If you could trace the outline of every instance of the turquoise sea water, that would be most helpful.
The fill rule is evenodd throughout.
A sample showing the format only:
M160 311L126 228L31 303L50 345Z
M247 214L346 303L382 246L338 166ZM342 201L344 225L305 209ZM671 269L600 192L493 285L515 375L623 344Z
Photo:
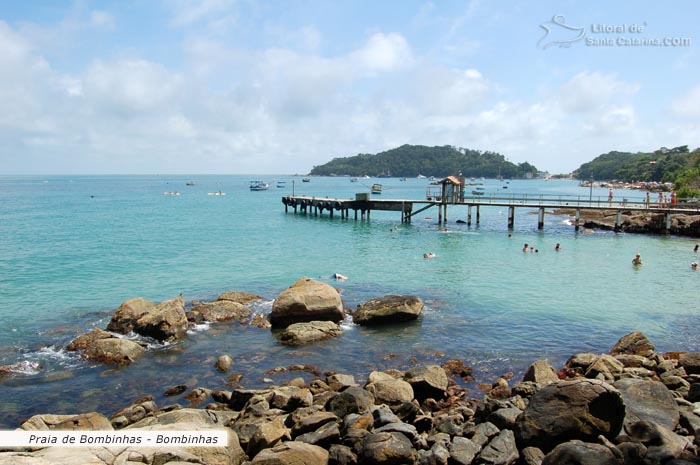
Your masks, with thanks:
M0 380L0 427L15 427L21 419L37 413L71 413L97 410L108 415L144 394L153 394L160 406L174 401L160 396L165 388L177 384L223 389L226 377L212 369L216 356L228 352L235 360L233 372L242 372L244 387L263 387L267 376L277 382L300 373L266 376L269 369L298 363L314 365L318 369L351 372L361 378L374 368L407 367L412 356L424 362L458 358L475 367L478 381L489 382L511 370L519 377L530 362L543 357L558 367L572 354L582 351L605 352L626 332L643 330L661 350L700 350L700 311L696 296L700 273L692 271L694 239L610 233L576 234L564 217L547 215L544 232L536 229L537 216L518 208L512 237L508 237L506 208L482 207L479 227L455 224L466 217L467 207L450 207L447 229L437 226L437 209L426 210L409 225L401 225L399 212L373 212L371 221L285 214L281 196L292 194L350 198L376 180L351 183L348 178L315 178L303 184L300 177L268 176L270 191L249 192L247 176L63 176L59 177L0 177L0 364L30 362L39 366ZM167 346L157 346L129 368L117 369L91 364L62 350L71 339L96 326L105 328L112 311L123 301L138 296L158 301L184 294L186 300L213 299L224 291L239 290L260 294L267 299L255 311L268 313L275 296L302 276L325 279L336 271L350 277L345 282L327 281L340 289L347 308L379 295L402 293L419 295L427 302L422 318L414 324L368 329L344 323L345 333L335 340L300 348L281 347L270 332L223 323L192 332L185 341ZM507 193L578 195L587 199L591 192L570 181L512 181ZM428 180L382 179L382 198L424 198ZM630 263L636 251L641 253L645 266L635 270ZM485 180L487 193L501 191L502 182ZM640 199L643 193L618 191L615 196ZM535 246L540 253L521 253L524 242ZM607 199L607 190L595 189L591 195ZM275 188L277 179L286 181L286 188ZM210 196L206 193L222 190L227 196ZM437 255L432 260L422 258L429 250ZM164 196L165 191L180 191L180 196ZM558 241L563 251L553 251Z

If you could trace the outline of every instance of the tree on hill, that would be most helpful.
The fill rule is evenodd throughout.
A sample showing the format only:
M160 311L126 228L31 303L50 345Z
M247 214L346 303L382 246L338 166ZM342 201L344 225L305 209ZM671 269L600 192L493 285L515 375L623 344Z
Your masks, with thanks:
M690 152L687 146L680 146L672 149L662 148L653 152L640 152L634 153L613 151L599 156L587 163L583 164L572 173L574 177L581 180L586 180L592 178L598 180L615 180L629 182L639 181L650 182L675 182L683 172L689 168L700 166L700 148Z
M537 168L527 162L516 165L506 160L504 156L494 152L475 150L450 146L439 146L433 147L409 145L403 146L376 154L359 154L355 156L335 158L329 162L313 168L310 174L315 175L379 176L386 175L401 177L413 177L420 175L441 177L461 173L468 177L495 177L499 175L508 178L519 178L537 174Z

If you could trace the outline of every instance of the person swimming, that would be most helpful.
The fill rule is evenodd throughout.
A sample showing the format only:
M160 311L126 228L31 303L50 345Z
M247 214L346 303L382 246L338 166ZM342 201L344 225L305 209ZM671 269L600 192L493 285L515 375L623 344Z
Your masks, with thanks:
M555 251L559 252L561 250L560 243L557 243L555 247Z
M632 264L635 266L641 266L642 264L640 253L637 253L632 261Z
M435 254L433 252L423 253L423 258L429 259L430 258L434 258L435 256Z
M691 269L696 270L697 270L698 264L697 262L692 262L691 265Z

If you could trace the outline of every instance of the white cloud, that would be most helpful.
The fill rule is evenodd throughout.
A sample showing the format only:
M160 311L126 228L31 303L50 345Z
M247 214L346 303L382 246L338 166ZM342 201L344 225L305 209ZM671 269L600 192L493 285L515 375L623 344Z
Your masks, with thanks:
M396 33L374 33L362 48L352 53L349 58L358 68L366 70L370 72L377 71L387 71L410 66L413 62L413 55L411 49L403 36Z
M115 26L115 21L113 16L107 12L95 10L90 13L90 25L95 28L109 30L113 30Z
M88 100L99 105L106 105L107 109L130 112L137 112L153 110L157 111L169 107L172 100L176 99L181 89L181 79L178 75L171 73L161 65L142 60L129 60L111 63L97 62L89 67L83 79L83 93Z
M206 20L221 21L222 18L229 17L234 4L234 0L178 0L170 3L174 8L174 16L172 20L172 24L177 27L188 26L195 23Z
M477 69L469 69L463 70L433 67L424 67L426 68L416 72L417 77L413 82L411 93L424 111L430 114L455 114L468 112L477 110L476 106L487 98L493 89L493 85Z
M673 101L671 107L673 113L679 118L700 123L700 84L691 89L682 96Z
M563 110L572 113L585 113L597 111L603 106L614 100L623 99L635 94L640 88L639 84L620 81L614 74L606 74L599 72L585 71L577 74L561 87L558 94L558 99Z

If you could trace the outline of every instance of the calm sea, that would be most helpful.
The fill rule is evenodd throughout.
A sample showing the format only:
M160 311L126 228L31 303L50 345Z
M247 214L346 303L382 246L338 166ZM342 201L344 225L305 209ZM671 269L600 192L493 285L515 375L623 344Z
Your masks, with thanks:
M489 382L511 370L518 378L532 360L546 359L558 367L572 354L583 351L606 352L625 333L640 329L654 341L659 351L700 350L697 290L700 274L692 269L694 239L609 233L577 234L564 218L547 215L544 231L536 230L537 215L517 209L512 237L508 237L506 209L498 207L482 208L479 228L455 223L466 218L466 207L450 207L448 228L437 227L437 210L427 210L409 225L401 225L399 212L374 212L370 221L286 214L280 197L292 194L352 198L356 192L368 192L371 179L352 184L348 178L313 178L308 184L293 176L265 176L272 186L269 191L250 192L248 176L62 176L58 177L0 177L0 364L25 363L26 371L0 380L0 427L15 427L24 418L39 413L113 412L144 394L153 394L160 406L177 400L162 398L163 389L176 384L223 389L227 376L212 369L216 356L226 353L235 358L233 372L242 372L244 387L263 387L271 378L276 384L300 373L265 375L270 368L309 363L321 371L333 370L353 373L361 380L373 368L407 368L413 358L430 363L456 357L474 366L478 381ZM140 296L157 302L183 293L187 301L213 298L228 290L255 292L268 299L254 310L269 313L273 297L303 276L325 279L336 272L349 276L345 282L327 281L340 289L347 308L379 295L402 293L421 296L427 304L421 319L413 324L370 329L344 324L345 333L337 339L301 348L282 347L269 331L224 324L199 329L177 344L157 346L130 367L116 369L88 363L62 349L71 339L95 327L105 328L112 311L128 298ZM574 195L607 199L607 189L590 191L570 181L511 181L506 191L498 180L485 180L486 192ZM424 198L428 180L383 179L383 198ZM634 270L630 259L641 252L645 266ZM521 253L524 242L535 246L540 253ZM618 191L616 197L637 198L642 193ZM435 259L423 259L424 252L435 252ZM180 191L179 197L162 195L167 191ZM220 189L226 196L207 195ZM554 252L557 241L563 250Z

